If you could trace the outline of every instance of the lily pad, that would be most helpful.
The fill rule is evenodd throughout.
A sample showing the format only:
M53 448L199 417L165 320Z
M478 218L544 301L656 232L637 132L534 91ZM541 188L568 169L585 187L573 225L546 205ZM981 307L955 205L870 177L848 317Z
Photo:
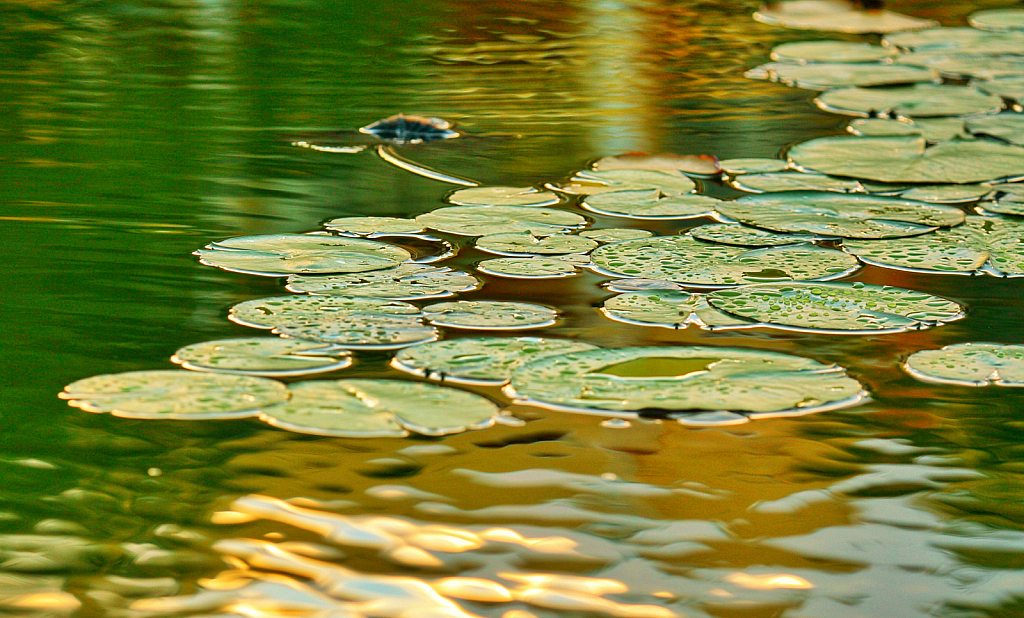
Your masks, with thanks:
M366 217L348 217L332 219L324 223L324 227L329 230L349 235L360 236L370 236L378 234L388 235L393 234L418 234L424 231L424 227L416 220L390 217L365 216Z
M1007 200L999 200L992 202L987 202L978 205L984 213L992 213L1001 215L1020 216L1024 216L1024 203Z
M459 133L451 128L451 124L443 119L411 115L406 116L402 113L377 121L359 129L361 133L370 134L380 139L399 144L411 144L458 137Z
M744 73L747 78L767 80L795 87L813 90L826 90L853 86L864 87L907 84L938 81L936 75L931 69L901 64L858 64L836 63L795 64L783 62L763 64Z
M387 408L376 408L363 402L353 388L346 388L346 380L331 381L319 380L294 383L287 388L291 396L287 402L268 408L260 415L260 419L276 427L299 433L340 437L405 437L409 432L400 425Z
M994 195L997 197L996 201L979 204L985 211L1002 214L1018 216L1024 216L1024 183L1007 183L993 186Z
M714 292L708 295L708 301L715 308L738 317L780 329L839 334L861 334L898 332L921 329L960 319L964 316L964 308L953 301L921 292L889 286L859 283L802 283L754 285Z
M775 173L747 174L734 178L729 184L739 190L748 192L759 193L803 190L837 192L842 193L863 192L863 188L859 182L855 180L834 177L823 174L813 173L783 172Z
M966 119L966 127L969 132L976 135L990 136L1018 146L1024 146L1024 113L1003 113L996 115L970 118Z
M936 383L969 386L997 386L1024 387L1024 346L993 343L977 343L971 342L946 346L938 350L926 350L912 353L902 366L912 376L920 380Z
M107 413L120 417L142 419L223 419L256 416L261 408L285 401L289 395L285 385L275 380L258 377L177 370L158 370L99 375L74 382L66 387L59 396L74 406L90 412Z
M554 255L574 253L587 253L598 246L597 242L577 235L559 234L539 238L527 233L504 233L484 236L477 239L475 244L478 249L493 254L512 256L520 256L524 254L537 255Z
M974 202L991 193L993 185L986 183L977 183L973 184L959 184L921 185L900 192L899 196L906 199L935 203L953 204Z
M1018 30L1024 30L1024 10L1020 9L990 9L974 12L968 16L968 23L975 28L993 31Z
M916 84L911 86L887 88L842 88L825 92L815 99L815 104L826 111L857 116L900 116L912 118L954 116L979 113L995 113L1004 107L1001 97L984 93L969 86L924 84Z
M481 261L477 265L477 270L483 273L502 277L532 279L561 278L577 274L577 265L556 257L527 257L525 258L500 258Z
M674 282L654 279L630 278L609 281L602 284L602 286L610 291L618 293L623 293L654 290L672 290L681 291L685 290L684 286Z
M445 297L479 288L482 284L477 278L468 273L445 267L439 267L417 264L402 264L395 268L358 274L315 276L292 275L288 279L287 290L319 295L334 295L385 298L395 300L407 300Z
M1005 77L989 80L975 81L971 82L972 86L983 92L1019 102L1024 101L1024 76L1016 76L1012 77Z
M870 11L854 10L852 3L823 0L791 0L763 5L754 15L754 19L763 23L797 29L844 32L851 33L884 33L925 28L936 26L937 22L924 20L885 10L874 10Z
M420 316L406 316L381 313L354 313L347 315L340 315L317 317L292 321L274 328L273 332L284 337L325 343L349 349L390 350L435 340L439 337L437 329L424 324Z
M268 329L293 323L330 318L336 316L347 316L363 314L382 315L405 319L415 319L421 316L421 310L412 304L395 300L352 296L320 296L292 295L255 299L234 305L229 311L229 320L248 327Z
M944 183L968 184L1024 176L1024 148L985 140L955 140L931 146L921 137L830 137L815 139L795 146L786 153L792 162L803 169L812 170L828 174L886 182L939 184Z
M581 216L564 211L535 207L513 206L455 206L441 208L418 216L416 220L427 227L449 233L467 236L483 236L493 234L515 232L548 235L584 227L587 221Z
M333 371L350 366L352 362L349 352L335 347L313 342L264 337L215 340L189 345L177 350L170 360L190 370L265 376L293 376Z
M942 51L926 51L905 54L896 59L897 64L931 69L943 77L953 79L967 79L971 78L988 79L1019 75L1024 72L1024 57L1013 55L998 55L961 53Z
M727 173L734 176L744 174L783 172L788 168L788 161L778 159L762 158L736 158L721 161L722 169Z
M912 121L908 119L900 119L867 118L853 120L847 128L851 133L858 136L923 136L928 142L936 142L949 140L959 137L969 137L962 118L919 118Z
M560 199L558 195L549 191L545 191L530 187L485 186L460 189L450 194L445 198L447 202L462 206L549 206L559 203Z
M607 299L602 308L602 313L613 320L646 326L655 326L676 329L684 328L692 324L708 330L724 330L738 328L747 328L758 325L747 320L742 320L711 307L703 295L674 290L651 290L624 293Z
M393 267L411 258L411 254L402 248L370 240L320 235L279 234L273 235L237 237L217 242L195 252L203 264L219 267L225 270L261 275L276 276L295 273L346 273L363 272Z
M602 228L598 229L580 231L578 235L602 243L616 242L650 237L654 235L651 231L633 228Z
M535 360L514 371L506 392L516 400L554 409L610 416L635 417L640 412L671 412L733 411L753 417L797 415L855 405L866 396L860 384L847 376L841 367L785 354L723 347L675 346L671 347L640 347L583 351Z
M1024 221L999 217L968 216L965 225L917 237L876 241L845 241L843 249L867 263L916 272L969 274L973 275L985 273L1003 277L1024 277Z
M646 189L642 190L614 191L588 196L580 206L590 211L605 215L635 219L677 219L711 216L720 200L702 195L683 195L663 196L656 190Z
M888 238L917 235L932 231L938 227L955 226L964 222L964 212L954 207L879 196L800 191L745 196L737 200L720 203L718 210L722 215L745 224L778 232L810 234L851 238Z
M832 279L848 275L858 268L854 261L840 258L841 252L810 245L796 245L758 249L704 243L687 236L675 236L627 241L605 245L592 252L591 257L594 267L603 274L672 281L696 287L719 287L741 285L755 282Z
M818 238L812 235L778 233L736 224L707 224L690 229L686 233L695 238L706 242L747 247L757 247L780 246L812 242Z
M676 171L699 176L712 176L722 172L716 157L708 155L681 155L669 153L655 154L629 153L621 155L601 157L591 165L592 169L600 171L623 169L655 170L662 171Z
M427 321L437 326L441 326L475 330L513 330L539 328L555 324L558 313L555 309L541 305L529 303L494 301L456 301L452 302L435 303L423 309Z
M555 355L597 348L590 344L569 340L528 337L511 337L505 338L481 337L441 341L410 347L398 352L391 363L394 368L431 379L447 382L487 385L502 385L509 381L512 371L533 360Z
M561 192L576 195L591 195L613 191L632 191L641 190L656 191L661 195L667 196L682 195L692 192L696 187L695 183L681 172L643 169L613 169L602 171L580 171L566 183L547 186Z
M821 40L819 41L804 41L781 44L772 49L771 58L776 61L783 62L812 63L868 63L887 59L898 54L897 50L864 42L859 42L832 40Z
M945 27L907 32L902 32L886 35L883 41L885 45L905 50L922 51L941 51L954 52L959 51L977 54L1018 54L1024 47L1024 32L992 32L966 27Z

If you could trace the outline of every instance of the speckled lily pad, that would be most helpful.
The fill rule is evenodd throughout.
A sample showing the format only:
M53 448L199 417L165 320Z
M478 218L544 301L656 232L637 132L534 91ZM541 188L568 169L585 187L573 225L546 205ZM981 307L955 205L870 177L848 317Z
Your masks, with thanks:
M611 319L626 323L675 329L685 328L691 324L709 330L724 330L738 328L746 328L758 325L747 320L743 320L717 310L710 306L703 295L674 290L651 290L622 293L606 300L601 311Z
M708 216L714 213L715 205L721 200L703 195L686 195L662 196L657 190L639 190L607 192L589 196L581 204L583 208L601 214L612 216L636 219L678 219Z
M527 337L481 337L441 341L410 347L398 352L391 363L395 368L432 379L448 382L489 385L500 385L509 381L512 371L530 361L549 356L597 348L590 344L570 340Z
M857 180L838 178L823 174L813 173L784 172L774 173L745 174L737 177L730 181L730 185L742 191L758 193L805 190L836 192L840 193L863 192L863 188Z
M842 334L857 334L906 331L927 328L964 317L964 308L953 301L921 292L890 286L879 286L859 283L802 283L754 285L714 292L708 295L708 301L713 307L741 318L788 330Z
M261 408L285 401L288 395L285 385L275 380L259 377L175 370L158 370L99 375L74 382L66 387L60 396L72 405L90 412L105 413L127 418L146 419L222 419L256 416Z
M587 253L598 246L598 242L576 235L558 234L540 238L528 233L504 233L484 236L477 239L475 244L478 249L494 254L511 256L534 255L555 255L575 253Z
M540 235L549 235L583 227L587 223L583 217L569 212L544 208L519 206L453 206L438 209L418 216L416 220L427 227L449 233L467 236L482 236L492 234L516 232Z
M350 352L321 343L266 337L217 340L188 345L177 350L171 360L190 370L265 376L294 376L333 371L347 367L352 363Z
M382 350L391 350L435 340L440 336L436 328L425 324L420 316L399 316L380 313L374 314L358 314L353 314L297 320L275 327L273 332L284 337L325 343L349 349Z
M736 158L721 161L722 169L727 173L734 176L745 174L766 173L782 172L788 169L788 161L779 159L761 158Z
M971 343L949 345L938 350L926 350L913 353L903 364L903 368L915 378L929 382L967 386L986 386L991 385L1017 387L1024 387L1024 346L992 343Z
M555 324L558 313L555 309L541 305L529 303L494 301L456 301L431 304L423 309L427 321L438 326L477 330L513 330L539 328Z
M688 194L697 187L694 182L678 171L637 169L613 169L604 171L598 170L593 171L587 170L578 172L566 183L547 186L560 192L577 195L592 195L605 192L641 190L656 191L665 196Z
M572 353L535 360L514 371L506 392L515 399L548 408L601 415L632 417L641 412L671 412L730 411L752 416L788 416L854 405L866 396L860 384L847 376L842 368L786 354L720 347L674 346L601 349Z
M936 75L931 69L900 64L860 64L832 63L796 64L784 62L775 62L762 65L748 71L744 74L747 78L767 80L810 90L825 90L855 86L866 87L908 84L937 81Z
M577 235L594 240L600 243L606 243L650 237L654 235L651 231L633 228L600 228L602 229L586 230L582 231Z
M686 233L694 238L707 242L746 247L757 247L780 246L811 242L818 238L812 235L778 233L736 224L707 224L690 229Z
M549 191L545 191L530 187L485 186L460 189L450 194L445 198L449 203L462 206L524 206L528 207L547 206L557 204L560 200L558 195Z
M477 270L483 273L503 277L513 278L536 279L561 278L571 276L577 273L577 265L557 257L540 257L508 258L500 258L481 261L477 265Z
M394 300L376 298L349 296L321 296L291 295L256 299L239 303L232 307L229 313L229 319L244 326L268 329L292 323L360 314L375 314L388 315L397 318L418 318L421 314L420 309L408 303Z
M351 275L337 275L311 276L293 275L289 277L287 287L290 291L321 295L336 295L384 298L396 300L407 300L445 297L479 288L482 283L471 274L445 267L438 267L419 264L402 264L395 268Z
M831 40L821 40L819 41L804 41L781 44L771 50L771 59L781 62L814 63L864 63L880 61L897 55L897 51L890 48L863 42Z
M998 96L986 94L971 87L955 85L916 84L912 86L889 88L845 88L827 91L816 98L815 103L826 111L857 116L887 115L913 117L955 116L978 113L993 113L1003 108L1003 100Z
M344 273L363 272L393 267L411 258L411 254L402 248L370 240L320 235L279 234L275 235L238 237L216 242L196 252L202 263L231 271L270 276L297 273Z
M358 236L370 236L378 234L418 234L424 231L424 227L416 220L390 217L364 216L366 217L347 217L331 219L323 224L326 229L344 234Z

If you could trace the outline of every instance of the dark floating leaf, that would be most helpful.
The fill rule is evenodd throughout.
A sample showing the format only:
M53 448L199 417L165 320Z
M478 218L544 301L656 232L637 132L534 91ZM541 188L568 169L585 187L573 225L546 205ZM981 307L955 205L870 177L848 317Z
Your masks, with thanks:
M442 119L412 115L407 116L401 113L372 123L359 129L363 133L370 134L380 139L399 144L411 144L458 137L459 133L453 130L450 123Z
M993 343L980 343L970 342L946 346L938 350L926 350L913 353L902 365L910 375L920 380L936 383L978 387L992 385L999 386L1020 387L1024 386L1024 346Z

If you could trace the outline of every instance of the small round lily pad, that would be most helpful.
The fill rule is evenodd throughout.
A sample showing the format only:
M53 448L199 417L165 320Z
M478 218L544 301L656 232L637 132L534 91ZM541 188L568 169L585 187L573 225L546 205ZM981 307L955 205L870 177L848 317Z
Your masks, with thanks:
M73 405L89 412L106 413L121 417L140 419L222 419L256 416L261 408L285 401L288 395L285 385L275 380L259 377L178 370L158 370L99 375L70 383L59 396Z
M864 118L852 120L847 129L853 134L859 136L920 136L929 142L936 142L969 137L964 126L964 120L958 117L946 118L918 118L912 121L908 119Z
M229 312L229 319L244 326L268 329L296 322L359 314L374 314L387 315L399 318L418 318L421 314L420 309L408 303L394 300L352 296L320 296L292 295L255 299L234 305Z
M419 315L413 316L378 313L355 313L330 316L322 316L290 321L274 328L273 332L284 337L325 343L349 349L390 350L435 340L439 335L437 329L423 323Z
M985 79L1016 76L1024 73L1024 58L1016 55L1008 55L994 56L989 54L959 53L943 51L906 53L895 60L900 65L912 66L929 69L946 78L959 80L972 78Z
M170 360L190 370L265 376L292 376L333 371L350 366L352 362L350 352L331 346L314 342L267 337L217 340L188 345L177 350Z
M400 351L392 361L392 367L439 381L487 385L500 385L509 381L512 371L530 361L549 356L592 349L596 347L590 344L570 340L527 337L480 337L441 341L414 346Z
M746 174L737 177L730 181L730 185L742 191L758 193L805 190L837 192L841 193L862 192L863 188L857 180L838 178L822 174L814 173L782 172L780 173L768 173Z
M371 236L377 234L418 234L424 232L424 226L412 219L388 217L365 216L363 217L347 217L331 219L323 224L325 228L333 231L356 236Z
M1012 345L993 343L977 343L971 342L946 346L938 350L926 350L912 353L903 364L903 368L913 377L928 382L968 386L999 386L1024 387L1024 345Z
M883 41L885 45L903 50L926 51L943 51L952 52L961 51L979 54L1017 54L1024 48L1024 32L994 32L966 27L944 27L908 32L902 32L886 35Z
M885 10L854 10L850 3L821 0L792 0L764 4L754 15L754 19L763 23L797 29L854 33L885 33L926 28L938 25L937 22L917 18Z
M477 239L475 244L478 249L494 254L511 256L534 255L557 255L575 253L587 253L598 246L598 242L580 236L567 234L557 234L539 238L528 233L503 233L484 236Z
M423 309L426 321L438 326L477 330L510 330L540 328L555 324L558 313L556 310L546 306L531 303L492 301L457 301L438 303L427 306Z
M275 235L238 237L216 242L195 252L203 264L243 273L272 276L295 273L342 273L363 272L393 267L411 258L411 254L402 248L370 240L322 235L279 234Z
M556 257L538 257L508 258L500 258L481 261L477 265L477 270L483 273L502 277L532 279L561 278L577 274L577 265Z
M688 194L696 188L696 184L681 172L669 170L631 169L610 169L612 170L580 171L568 181L570 182L547 186L560 192L576 195L592 195L612 191L622 191L641 190L656 191L661 195L667 196Z
M633 228L599 228L601 229L586 230L582 231L577 235L594 240L600 243L606 243L650 237L654 235L651 231Z
M780 246L811 242L818 238L812 235L778 233L736 224L708 224L689 229L686 233L694 238L707 242L746 247L757 247Z
M968 23L973 27L984 30L996 31L1017 30L1024 30L1024 10L1020 9L990 9L988 10L976 11L968 16Z
M727 173L734 176L745 174L766 173L782 172L788 169L788 162L780 159L762 158L736 158L721 161L722 169Z
M855 405L866 395L858 382L848 377L840 367L786 354L723 347L673 346L590 350L537 359L514 371L506 392L516 400L554 409L610 416L635 417L641 412L673 412L732 411L752 417L794 415Z
M953 116L980 113L993 113L1003 108L1003 100L998 96L986 94L971 87L955 85L916 84L911 86L888 88L844 88L828 91L818 96L814 101L820 108L831 112L859 116L890 115L916 118L920 117Z
M626 169L632 169L666 171L677 171L698 176L713 176L721 172L718 162L716 157L708 155L681 155L670 153L653 154L639 153L627 153L627 154L608 156L599 159L592 164L592 169L599 171Z
M602 308L602 313L611 319L627 323L676 329L684 328L692 324L708 330L722 330L738 328L746 328L758 325L747 320L743 320L717 310L709 305L703 295L675 290L651 290L622 293L606 300Z
M821 40L817 41L804 41L781 44L771 50L771 59L781 62L812 63L866 63L879 61L887 59L898 54L897 50L890 48L863 42L832 40Z
M483 186L460 189L448 195L445 199L451 204L463 206L525 206L529 207L548 206L559 203L560 199L557 194L532 187Z
M953 301L921 292L890 286L882 286L860 283L799 283L753 285L708 293L708 301L715 308L738 317L781 329L840 334L860 334L917 330L960 319L964 316L964 308Z
M746 72L744 77L778 82L790 86L813 90L825 90L855 86L860 87L871 87L887 85L899 85L937 81L936 73L927 68L898 64L864 64L830 63L798 64L783 62L775 62L759 66Z
M289 277L287 287L290 291L321 295L336 295L384 298L396 300L409 300L445 297L479 288L482 284L477 278L468 273L449 268L407 263L394 268L358 274L313 276L293 275Z
M418 216L417 221L427 227L449 233L467 236L482 236L492 234L515 232L548 235L586 226L586 220L581 216L564 211L536 207L514 206L453 206L438 209Z
M898 194L901 198L934 203L956 204L974 202L991 193L993 185L986 183L976 183L972 184L955 184L921 185L901 191Z
M593 212L611 216L638 219L678 219L709 216L714 212L718 199L701 195L682 195L664 196L654 190L628 190L607 192L589 196L581 203L582 207Z

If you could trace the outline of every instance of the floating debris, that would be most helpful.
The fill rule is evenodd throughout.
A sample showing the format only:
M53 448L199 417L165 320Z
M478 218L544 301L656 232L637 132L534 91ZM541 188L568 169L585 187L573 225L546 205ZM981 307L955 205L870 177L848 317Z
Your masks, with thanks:
M452 125L447 121L437 118L412 115L407 116L401 113L372 123L359 129L361 133L369 134L383 140L398 144L412 144L459 137L459 133L452 129Z

